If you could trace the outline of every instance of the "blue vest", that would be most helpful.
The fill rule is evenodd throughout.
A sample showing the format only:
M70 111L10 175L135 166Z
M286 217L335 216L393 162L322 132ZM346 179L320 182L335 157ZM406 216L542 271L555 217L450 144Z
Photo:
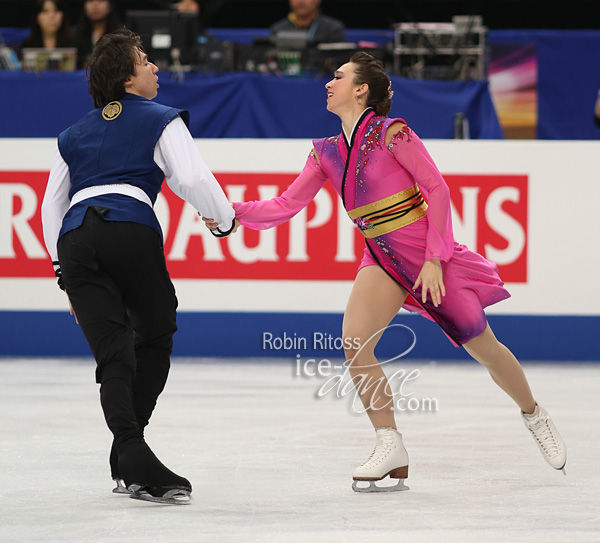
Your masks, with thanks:
M91 186L115 184L128 184L142 189L154 204L165 176L154 160L154 152L156 144L167 124L179 115L187 125L189 118L187 111L171 108L127 92L119 102L121 110L117 104L111 110L95 109L58 136L58 148L69 169L71 186L69 193L69 200L80 190ZM135 222L145 224L155 229L162 238L162 232L155 213L149 205L132 197L118 194L107 194L82 200L70 208L63 219L59 237L81 225L89 207L94 206L101 208L102 217L106 220Z

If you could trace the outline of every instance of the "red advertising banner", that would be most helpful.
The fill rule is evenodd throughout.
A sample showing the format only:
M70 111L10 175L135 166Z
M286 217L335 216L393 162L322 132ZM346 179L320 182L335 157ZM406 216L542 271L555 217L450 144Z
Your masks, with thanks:
M455 239L497 264L503 281L515 283L527 283L528 225L528 175L471 175L443 175L450 189L453 211L453 224Z
M255 231L244 229L227 239L219 240L210 234L193 208L174 195L165 184L155 208L165 234L165 253L172 278L207 279L353 280L364 249L364 241L347 217L338 196L328 183L311 204L289 222L271 230ZM528 179L526 175L486 175L466 174L444 176L451 190L455 238L497 263L504 282L522 283L527 281L528 200ZM52 269L45 250L41 225L40 209L48 174L41 171L0 171L0 277L52 277ZM259 173L215 173L231 202L270 198L280 194L295 178L295 174Z

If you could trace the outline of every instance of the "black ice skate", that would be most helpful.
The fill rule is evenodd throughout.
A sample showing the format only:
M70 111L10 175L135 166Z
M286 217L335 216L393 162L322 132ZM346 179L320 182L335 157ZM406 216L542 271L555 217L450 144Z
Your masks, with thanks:
M122 445L119 448L118 466L119 472L124 481L124 488L131 493L131 498L158 503L179 505L190 503L192 487L188 480L174 473L161 463L145 442L135 442Z
M114 440L111 448L109 462L111 470L111 479L115 482L116 486L111 491L116 494L121 494L130 495L133 493L127 489L122 478L119 473L118 468L118 456L116 447Z
M191 486L184 487L180 486L157 486L132 484L128 486L128 490L131 491L131 498L158 503L176 505L184 505L190 503L191 493Z
M112 490L113 493L118 494L122 494L131 495L132 493L124 484L123 480L119 478L113 478L114 483L115 481L116 486Z

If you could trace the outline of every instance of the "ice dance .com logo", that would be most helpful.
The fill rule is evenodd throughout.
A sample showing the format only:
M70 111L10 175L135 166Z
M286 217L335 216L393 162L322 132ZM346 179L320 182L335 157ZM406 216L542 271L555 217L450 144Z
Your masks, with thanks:
M294 377L316 378L324 380L314 395L318 398L333 394L338 399L352 397L351 408L357 413L387 409L405 412L437 412L440 404L436 398L417 398L414 391L410 391L411 383L420 377L421 371L415 368L411 370L399 369L386 377L381 366L399 360L411 352L416 343L416 336L413 330L402 324L393 324L375 333L363 343L360 338L337 338L329 334L315 333L310 338L284 333L278 337L269 332L263 333L263 349L283 351L322 350L343 350L351 356L342 363L336 363L326 358L307 357L303 359L300 353L296 354ZM383 332L392 328L402 328L404 332L409 331L409 345L399 354L389 359L378 361L375 357L372 347Z

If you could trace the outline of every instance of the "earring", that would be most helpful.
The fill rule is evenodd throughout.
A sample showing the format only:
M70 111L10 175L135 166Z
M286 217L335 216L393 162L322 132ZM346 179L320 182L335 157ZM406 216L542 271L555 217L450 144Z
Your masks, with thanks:
M358 104L361 104L362 102L361 96L360 98L359 96L357 100Z

